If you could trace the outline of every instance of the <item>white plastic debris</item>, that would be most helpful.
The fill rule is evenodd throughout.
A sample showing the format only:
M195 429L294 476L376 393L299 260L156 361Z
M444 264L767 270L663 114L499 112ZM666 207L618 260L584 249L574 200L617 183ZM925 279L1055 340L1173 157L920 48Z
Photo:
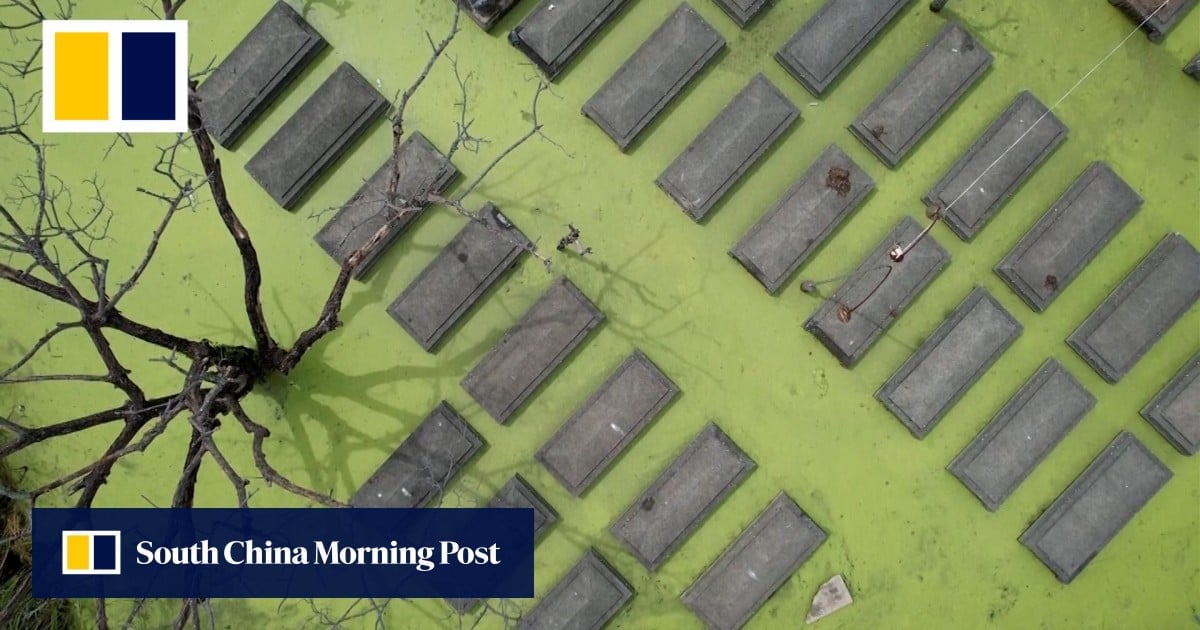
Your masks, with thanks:
M810 610L806 617L806 624L811 624L849 605L853 602L851 595L842 575L837 574L821 585L813 599Z

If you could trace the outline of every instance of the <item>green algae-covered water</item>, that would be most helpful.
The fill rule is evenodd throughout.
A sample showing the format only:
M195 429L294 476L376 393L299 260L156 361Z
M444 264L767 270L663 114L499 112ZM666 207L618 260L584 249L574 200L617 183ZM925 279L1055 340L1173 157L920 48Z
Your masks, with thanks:
M1056 110L1071 136L969 245L938 225L932 235L951 252L953 262L853 370L843 369L800 325L818 304L795 280L773 298L725 252L827 145L837 143L874 177L879 189L795 276L824 279L848 272L902 215L924 218L920 197L1021 89L1050 105L1128 33L1132 22L1100 0L1001 3L957 0L939 16L915 1L821 100L813 98L770 57L822 4L814 0L781 0L744 32L707 0L692 5L728 39L728 51L623 155L578 108L676 6L665 0L635 1L560 77L538 112L551 140L524 145L469 198L473 207L492 200L554 259L553 273L529 258L469 315L434 356L422 350L383 310L463 224L448 211L421 219L347 296L344 327L324 341L289 378L271 382L249 407L274 433L268 452L275 466L300 482L343 498L350 495L440 399L455 405L489 444L450 488L445 505L477 505L517 472L528 478L562 517L537 550L536 590L540 598L591 545L601 550L638 593L611 628L696 628L699 624L678 596L780 490L789 493L829 534L829 539L754 617L749 628L799 628L818 584L844 573L856 603L819 623L824 628L1191 628L1200 623L1200 462L1178 454L1137 413L1200 346L1200 310L1193 307L1117 386L1104 383L1063 341L1165 233L1175 231L1200 244L1200 87L1179 70L1200 46L1200 12L1194 12L1159 46L1137 33ZM296 212L282 211L241 167L341 61L349 61L388 95L408 84L428 56L425 29L440 37L453 14L449 1L312 0L295 4L332 45L223 159L232 199L258 247L265 273L265 307L277 337L288 340L312 322L337 270L311 239L322 223L311 216L346 200L388 152L389 131L379 125L345 157ZM1121 429L1135 433L1175 476L1070 586L1063 586L1017 539L1022 531ZM994 265L1087 165L1104 159L1146 199L1142 209L1044 314L1034 314L991 272ZM985 509L944 467L1048 356L1056 358L1096 397L1099 403L995 513ZM1022 324L1025 332L923 441L916 440L873 397L875 391L976 284L987 288ZM609 525L707 421L715 419L759 466L660 570L650 574L606 531ZM851 136L846 127L949 17L961 20L995 56L994 67L899 168L890 172ZM233 245L210 206L202 204L172 224L161 255L122 310L185 335L244 343L251 340L240 307L241 273ZM506 427L495 424L459 386L460 379L558 274L566 274L607 313L607 320ZM571 498L532 457L536 450L633 347L646 352L684 392L581 499ZM803 120L729 193L704 225L693 224L652 181L756 72L762 72L801 109ZM468 181L527 126L534 71L503 37L536 3L526 0L488 36L465 18L450 54L469 77L469 118L490 143L455 158ZM141 135L103 160L108 137L56 136L49 166L71 185L98 174L115 216L104 251L125 271L140 254L160 212L133 188L151 183L157 137ZM114 471L99 506L168 505L188 434L182 424ZM193 0L186 5L193 69L224 56L267 8L266 0ZM19 404L35 423L70 417L113 403L108 391L45 384L0 390L0 410ZM66 312L0 284L0 359L11 360ZM459 95L450 64L442 60L414 102L407 123L444 149L454 133ZM287 628L320 623L308 601L214 602L221 626ZM102 429L21 455L33 479L49 478L101 452L113 435ZM392 602L385 626L397 628L459 627L442 601ZM176 382L150 351L122 342L128 363L151 389ZM234 505L229 483L212 467L202 477L198 506ZM84 2L80 18L146 17L136 2ZM218 434L237 469L252 472L247 440L230 426ZM553 252L570 222L596 254L584 259ZM57 343L54 366L95 367L82 344ZM256 482L255 506L300 505L294 497ZM0 150L0 175L28 172L25 157L6 144ZM169 605L153 606L146 627L168 624ZM317 602L336 619L353 602ZM501 627L501 618L489 615L479 627Z

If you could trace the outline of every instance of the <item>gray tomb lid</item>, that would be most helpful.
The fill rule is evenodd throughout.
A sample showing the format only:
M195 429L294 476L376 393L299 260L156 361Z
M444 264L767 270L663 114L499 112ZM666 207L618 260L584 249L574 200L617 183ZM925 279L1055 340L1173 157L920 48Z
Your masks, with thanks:
M725 46L724 38L687 3L682 3L598 90L582 107L582 113L592 119L624 152L638 136Z
M222 146L228 147L235 143L250 125L280 93L327 46L323 37L285 2L276 2L261 19L197 89L204 126Z
M650 570L655 570L671 556L756 466L755 462L714 423L710 422L613 524L609 531Z
M1186 455L1194 455L1200 451L1200 353L1197 353L1143 409L1140 414L1149 422L1180 452Z
M389 315L398 323L428 352L432 352L456 324L503 275L512 268L533 243L489 201L437 255L387 308Z
M1058 297L1081 271L1132 217L1142 205L1142 198L1104 162L1093 162L1050 207L996 267L995 271L1034 311L1042 312Z
M388 193L393 173L393 163L390 156L379 168L318 232L314 239L340 266L356 250L369 242L381 228L387 226L388 230L378 243L366 252L354 275L355 279L363 279L377 261L423 212L424 208L419 206L410 207L406 200L432 192L442 192L458 175L458 170L423 134L413 131L402 143L398 151L395 164L399 177L393 203L388 203Z
M948 22L924 49L860 115L849 127L850 131L889 167L895 167L984 73L992 65L993 57L969 32L955 22Z
M830 299L824 300L803 327L819 339L845 368L853 367L921 292L935 279L950 261L950 254L928 234L908 252L903 262L893 263L889 255L891 248L908 245L923 229L912 217L905 216L892 229L868 254L857 268L838 288ZM849 310L848 322L842 319Z
M627 4L629 0L573 0L566 2L559 0L542 0L509 35L509 41L529 57L546 76L552 82L600 30Z
M571 416L539 450L535 456L557 480L574 496L582 494L679 393L678 387L647 357L639 350L635 350Z
M821 96L838 77L912 0L828 0L788 41L775 55L776 60L807 89L816 96Z
M801 265L866 198L876 188L873 179L836 145L830 145L779 199L746 233L730 252L771 294L775 294Z
M742 28L744 28L763 11L769 6L771 0L713 0L717 5L732 19Z
M827 538L827 534L785 493L781 492L755 519L704 573L680 596L683 603L711 628L722 630L736 630L746 624L765 603L810 557Z
M1200 295L1200 255L1191 243L1179 234L1169 234L1151 251L1125 279L1068 338L1068 344L1108 382L1117 383L1195 302Z
M1156 42L1161 41L1172 27L1180 21L1196 5L1197 0L1125 0L1109 0L1110 4L1120 9L1146 32L1148 39Z
M445 486L457 473L484 445L483 440L457 411L443 400L431 412L381 465L356 493L349 503L355 507L384 507L397 508L424 507L439 497Z
M876 397L919 439L923 439L1015 340L1022 333L1022 326L984 288L976 287L953 312L877 392Z
M488 32L516 5L519 0L454 0L469 17L484 31Z
M1039 369L1002 408L973 440L953 461L948 468L990 511L995 511L1020 484L1095 405L1095 399L1057 360L1049 359Z
M311 186L388 107L387 101L349 63L342 63L315 92L280 128L246 164L246 171L283 207L291 210Z
M604 627L634 595L633 589L623 577L594 549L589 549L582 558L529 613L522 617L517 626L521 630L598 630Z
M656 180L656 184L665 192L696 222L703 220L723 196L800 116L799 111L762 73L756 75L727 105Z
M604 314L564 276L554 282L538 300L473 369L462 381L461 385L498 423L506 424L517 410L604 318Z
M932 208L943 209L944 222L960 239L971 240L1016 191L1067 137L1068 130L1064 124L1028 91L1022 91L923 198L924 202Z
M1173 476L1171 471L1138 440L1130 432L1122 431L1020 537L1020 542L1028 548L1064 583L1070 583Z

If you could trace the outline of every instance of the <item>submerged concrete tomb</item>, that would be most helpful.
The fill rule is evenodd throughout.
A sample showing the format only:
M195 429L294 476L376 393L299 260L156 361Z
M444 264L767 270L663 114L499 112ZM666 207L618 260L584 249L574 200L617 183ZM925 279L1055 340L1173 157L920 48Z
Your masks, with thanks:
M406 330L424 350L431 352L476 302L511 269L532 244L490 201L438 254L387 309L388 314Z
M755 462L746 454L714 423L710 422L609 529L651 572L669 558L756 466Z
M540 494L519 474L514 474L512 478L507 482L487 504L487 508L527 508L533 510L535 544L547 533L549 529L558 519L558 514ZM466 614L476 607L481 600L477 598L446 598L447 603L459 614Z
M714 0L721 9L743 29L755 18L770 5L770 0Z
M860 206L875 188L874 180L836 145L830 145L781 197L746 233L730 251L731 255L764 286L768 293L775 294L794 273L824 242L841 223Z
M1034 311L1043 312L1142 206L1143 199L1104 162L1093 162L1051 206L996 267L995 271Z
M380 167L320 230L314 239L340 266L355 251L369 242L381 228L388 227L387 232L364 256L354 275L357 280L365 277L377 261L423 212L425 208L409 203L416 197L444 191L459 174L457 169L422 133L413 131L402 143L395 158L395 169L399 176L394 195L390 200L388 192L393 172L393 163L390 156Z
M1138 440L1130 433L1122 431L1020 537L1020 542L1028 548L1064 583L1070 583L1172 477L1171 471Z
M498 423L506 424L516 411L604 318L604 314L564 276L554 282L527 312L462 380L462 386Z
M993 57L969 32L956 23L948 22L924 49L860 115L849 127L850 131L887 166L895 167L984 73L992 65Z
M328 45L323 37L285 2L276 2L260 20L198 88L199 104L205 127L217 142L229 148L270 104Z
M573 0L567 3L560 0L542 0L509 35L509 42L519 49L552 81L563 71L597 33L627 4L629 0Z
M906 254L903 262L894 263L888 253L896 246L906 247L923 229L912 217L904 216L893 228L869 253L856 269L838 288L830 299L825 300L803 326L828 348L844 367L853 367L909 305L940 273L949 262L950 254L928 234Z
M425 507L439 498L445 486L457 473L484 445L483 440L460 414L446 402L442 400L355 494L349 502L353 507L377 507L400 508Z
M1095 405L1096 399L1056 360L1048 359L1039 369L1002 408L973 440L953 461L948 468L990 511L995 511L1018 486Z
M1167 331L1200 297L1200 255L1192 244L1179 234L1169 234L1143 259L1133 271L1068 338L1068 344L1108 382L1117 383Z
M519 0L454 0L469 17L484 31L488 32L516 5Z
M1157 429L1160 434L1180 452L1186 455L1194 455L1200 451L1200 352L1189 360L1163 389L1142 409L1141 415Z
M725 39L687 3L683 3L660 26L597 91L582 107L582 113L592 120L625 152L638 136L725 46Z
M775 55L776 60L812 94L820 97L839 76L896 17L913 0L828 0Z
M971 240L1016 191L1067 137L1068 131L1064 124L1028 91L1023 91L983 133L930 191L922 199L930 208L943 209L944 223L963 240Z
M1197 0L1171 0L1168 4L1161 0L1109 0L1110 4L1120 9L1136 24L1140 24L1150 40L1156 42L1161 41L1170 30L1197 4Z
M984 289L977 286L955 310L876 393L876 398L903 423L916 438L923 439L1015 340L1024 328Z
M656 180L656 184L665 192L695 221L702 221L723 196L800 116L799 111L775 86L760 73L744 88L666 169Z
M683 603L710 628L721 630L735 630L745 625L775 592L787 581L827 538L827 534L785 493L780 493L697 580L680 596Z
M523 630L598 630L606 625L633 596L632 586L594 549L589 549L582 558L535 607L522 617L516 628Z
M574 496L582 494L679 393L678 387L641 351L635 350L563 424L558 430L538 451L536 457L557 480Z
M349 63L342 63L305 103L298 109L246 164L247 172L285 209L291 209L327 168L331 166L368 127L385 112L389 103Z

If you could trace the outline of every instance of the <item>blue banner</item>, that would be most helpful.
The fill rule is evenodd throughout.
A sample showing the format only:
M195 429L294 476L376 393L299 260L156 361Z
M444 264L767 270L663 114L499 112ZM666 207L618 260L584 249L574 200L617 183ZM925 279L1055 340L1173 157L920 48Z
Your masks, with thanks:
M534 510L525 508L335 509L33 509L33 593L34 597L269 598L315 597L482 598L532 598Z

